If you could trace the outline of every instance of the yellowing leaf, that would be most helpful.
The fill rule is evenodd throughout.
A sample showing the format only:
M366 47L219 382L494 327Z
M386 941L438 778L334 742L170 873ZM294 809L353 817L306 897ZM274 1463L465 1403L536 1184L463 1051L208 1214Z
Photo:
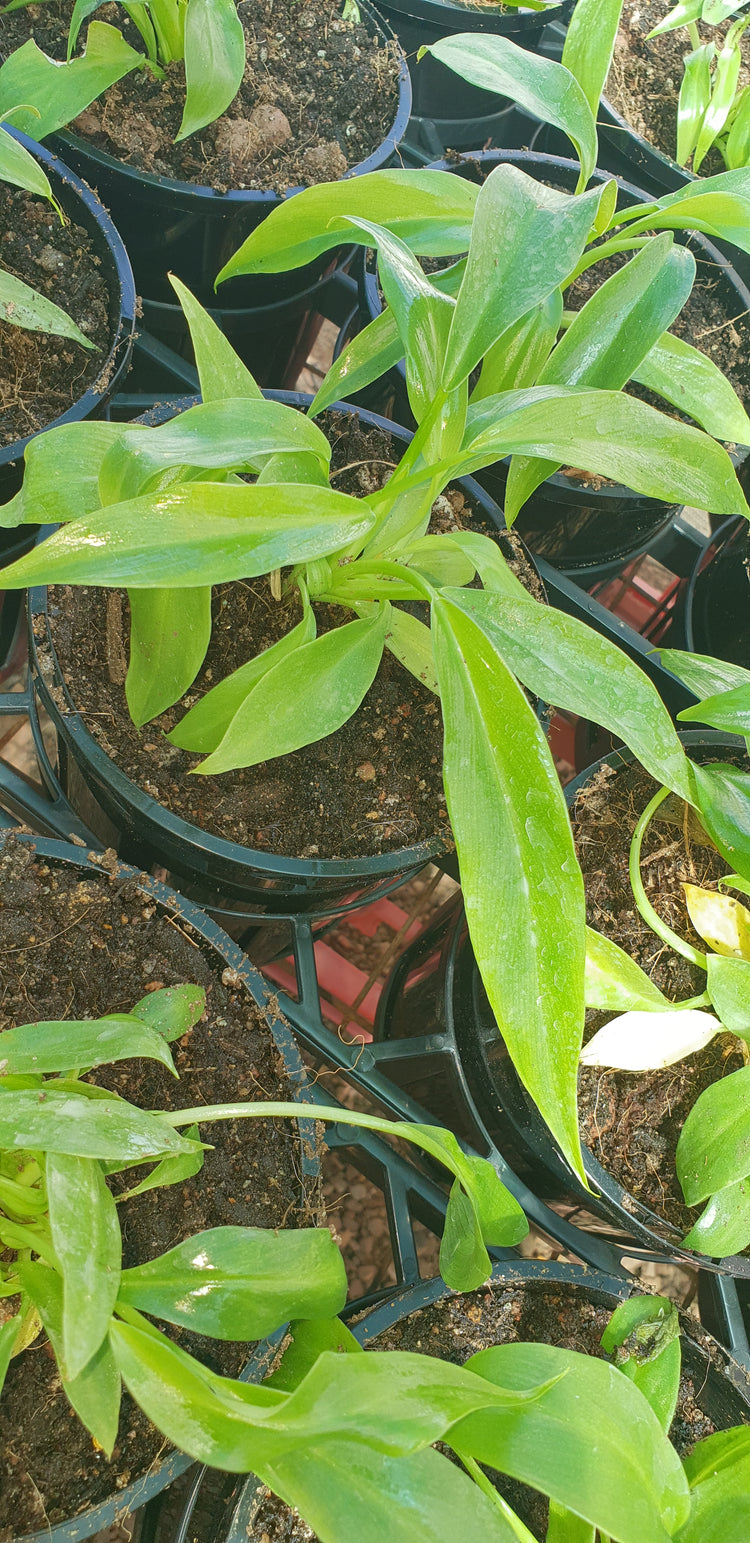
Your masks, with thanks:
M696 930L713 951L721 955L737 957L750 960L750 911L733 898L689 884L683 883L689 916Z
M627 1012L610 1021L584 1046L580 1059L584 1066L606 1066L631 1071L659 1069L670 1065L703 1048L721 1028L721 1024L710 1014L693 1009L660 1012L642 1011Z

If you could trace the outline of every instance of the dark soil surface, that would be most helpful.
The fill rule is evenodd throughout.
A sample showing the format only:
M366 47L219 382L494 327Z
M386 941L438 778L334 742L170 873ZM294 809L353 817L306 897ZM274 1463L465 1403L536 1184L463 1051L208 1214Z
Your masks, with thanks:
M50 202L0 182L0 266L66 311L97 348L93 352L68 339L19 327L0 318L0 448L33 434L67 411L97 379L106 363L117 317L92 239L84 229L72 223L63 224Z
M92 1079L145 1108L177 1108L238 1099L287 1098L293 1095L284 1067L261 1013L236 979L223 982L222 963L183 921L158 908L133 880L122 881L115 873L70 871L35 858L33 848L8 836L0 850L0 979L2 986L0 1029L35 1020L94 1017L131 1008L149 989L186 982L202 984L207 994L207 1011L197 1026L172 1048L180 1082L155 1062L134 1060L95 1074ZM56 1522L106 1498L160 1462L170 1448L126 1395L114 1455L108 1462L71 1411L43 1337L12 1363L0 1402L0 1543ZM288 1122L239 1122L203 1128L202 1136L216 1144L194 1179L126 1201L120 1209L125 1267L148 1260L204 1228L221 1225L272 1227L311 1225L315 1219L301 1186L299 1139ZM172 1328L168 1333L218 1371L235 1376L247 1358L248 1346L211 1340ZM112 1187L122 1190L145 1176L144 1167L113 1177Z
M148 70L135 70L112 87L71 126L96 147L145 171L213 187L286 190L292 187L337 179L372 153L385 138L396 114L398 65L395 44L386 44L364 24L342 20L340 0L239 0L238 9L247 39L247 66L239 93L222 118L175 145L185 102L184 65L168 65L165 80L155 80ZM3 17L2 47L9 52L33 35L40 48L56 59L65 60L72 0L49 0ZM141 37L118 4L102 5L95 17L119 27L133 47L145 53ZM79 48L83 47L87 28L83 26Z
M678 99L683 76L683 59L692 47L686 26L647 41L647 35L671 8L660 0L624 0L613 60L605 88L605 96L637 132L668 156L675 160ZM698 23L702 43L715 42L718 50L729 27L737 18L733 16L717 28ZM711 175L726 170L721 154L713 148L701 164L700 175ZM743 62L739 79L739 88L750 83L750 42L746 32L741 39Z
M686 1207L675 1169L675 1149L686 1118L703 1089L744 1065L738 1040L722 1033L703 1050L664 1070L640 1073L581 1067L579 1074L579 1120L582 1139L606 1169L627 1192L685 1233L703 1209ZM576 802L574 813L576 845L585 880L588 924L623 947L671 1001L685 1000L705 990L705 973L668 947L651 931L636 909L628 876L628 854L635 823L658 786L636 763L612 773L604 771ZM670 928L701 950L706 947L690 924L681 887L682 881L712 889L729 868L696 824L690 827L686 845L683 827L684 806L671 799L662 807L675 809L670 822L656 815L644 837L641 867L647 898ZM612 1014L587 1013L587 1040ZM702 756L693 750L693 759L716 760L716 752Z
M127 714L120 670L112 667L112 636L107 631L106 593L88 589L51 591L51 632L67 683L92 733L125 773L161 803L199 827L252 848L298 857L357 857L395 850L449 831L442 781L442 721L438 698L386 651L376 679L356 713L342 729L306 748L245 770L213 777L188 775L202 758L172 747L163 736L182 716L182 710L230 672L285 633L299 618L295 604L273 602L267 580L218 587L214 595L214 632L204 666L184 702L138 731ZM356 417L328 414L325 420L334 448L332 469L353 468L334 480L334 487L360 497L382 484L401 451L400 444L379 429L362 430ZM470 509L459 488L435 501L432 529L482 528L479 514ZM540 588L515 535L500 538L512 565L537 594ZM319 633L352 616L339 607L315 606ZM123 601L124 634L127 639L127 615Z

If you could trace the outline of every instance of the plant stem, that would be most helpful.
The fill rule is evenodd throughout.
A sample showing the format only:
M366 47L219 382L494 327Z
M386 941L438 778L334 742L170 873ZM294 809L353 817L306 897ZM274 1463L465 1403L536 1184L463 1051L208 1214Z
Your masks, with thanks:
M703 970L707 970L707 957L672 931L657 914L646 895L640 871L640 859L643 836L656 811L669 795L671 790L663 786L651 799L636 824L631 844L629 860L629 876L636 905L642 917L655 933L677 952ZM680 1007L693 1005L687 1002Z
M461 1462L478 1487L498 1510L514 1532L520 1543L536 1543L534 1537L521 1520L494 1487L475 1459L461 1453L457 1452Z
M635 236L628 234L620 237L616 236L599 246L589 250L584 254L563 287L567 287L575 281L582 273L600 261L618 252L635 250L648 245L653 238L649 236Z

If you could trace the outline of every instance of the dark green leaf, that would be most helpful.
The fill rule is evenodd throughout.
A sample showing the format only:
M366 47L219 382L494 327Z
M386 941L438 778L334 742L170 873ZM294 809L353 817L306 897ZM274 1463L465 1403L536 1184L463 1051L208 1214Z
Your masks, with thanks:
M112 1098L91 1098L64 1090L59 1091L49 1085L42 1090L0 1091L0 1147L9 1150L28 1150L67 1154L106 1160L138 1162L170 1153L196 1151L196 1144L187 1141L154 1115Z
M750 1181L746 1178L724 1187L711 1196L703 1212L684 1239L684 1246L713 1257L724 1258L740 1252L750 1243Z
M130 657L125 689L130 716L138 728L178 701L191 686L204 660L211 635L211 586L198 588L129 590L130 618Z
M520 389L533 385L555 342L561 325L563 311L562 292L556 289L515 324L503 333L487 352L484 358L479 379L471 395L471 402L478 402L489 396L509 390Z
M183 984L150 992L137 1003L132 1010L132 1015L145 1023L169 1043L179 1038L196 1024L206 1009L206 993L199 985Z
M70 1380L64 1374L62 1334L63 1326L63 1286L60 1276L53 1270L41 1264L20 1262L17 1267L25 1289L37 1307L57 1360L64 1391L72 1407L109 1459L112 1453L118 1432L121 1390L120 1378L108 1340L104 1342L80 1375Z
M33 138L43 140L51 133L69 123L109 87L135 68L143 67L144 56L130 47L116 28L102 22L92 21L88 30L85 54L63 64L45 56L32 38L10 54L0 69L0 117L21 104L35 108L40 117L30 113L14 115L14 124Z
M174 1073L174 1064L163 1037L135 1013L112 1015L98 1020L70 1021L42 1021L5 1030L0 1041L0 1069L1 1073L61 1072L75 1068L91 1068L104 1064L137 1057L143 1057L160 1061Z
M183 116L177 137L178 141L212 123L223 114L233 101L242 82L246 59L245 33L234 0L191 0L185 9L184 30L184 59L187 90Z
M99 1163L91 1159L49 1152L45 1166L51 1236L63 1278L62 1344L65 1373L68 1380L74 1380L88 1364L106 1337L119 1285L122 1247L119 1221L115 1201L107 1186Z
M677 1172L687 1205L695 1205L729 1185L750 1175L750 1067L745 1067L712 1084L702 1092L688 1115L679 1138L676 1155Z

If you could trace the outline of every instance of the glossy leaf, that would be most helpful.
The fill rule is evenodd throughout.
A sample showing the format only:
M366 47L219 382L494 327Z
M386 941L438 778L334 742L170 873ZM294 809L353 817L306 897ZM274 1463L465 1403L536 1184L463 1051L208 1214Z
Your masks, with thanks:
M206 994L202 987L192 984L183 984L150 992L133 1007L132 1015L153 1029L165 1040L170 1043L179 1038L193 1027L201 1017L206 1008Z
M690 181L674 192L655 200L658 210L629 223L629 231L632 236L647 230L670 228L706 230L710 234L733 243L745 251L750 249L750 174L747 169L719 173L711 177Z
M286 1344L280 1364L266 1380L271 1387L288 1391L295 1389L325 1350L340 1354L364 1354L364 1348L338 1316L312 1319L300 1319L289 1324Z
M18 1262L17 1268L24 1287L37 1307L57 1360L64 1391L73 1409L107 1456L111 1456L118 1432L121 1390L120 1378L108 1340L104 1341L95 1355L75 1379L67 1378L64 1371L63 1346L63 1283L56 1271L38 1263Z
M471 396L472 402L477 402L488 396L508 390L519 389L533 385L555 342L561 325L563 310L561 290L556 289L510 328L503 333L487 352L483 360L480 376Z
M143 66L144 56L129 46L118 29L104 22L92 21L88 29L85 54L62 64L45 55L31 39L10 54L0 68L0 117L21 103L35 108L40 117L19 111L14 117L14 125L33 138L41 140L72 121L110 86L134 69Z
M614 1311L601 1340L602 1345L614 1358L616 1366L638 1387L655 1413L664 1432L668 1434L674 1417L679 1390L681 1367L680 1329L678 1310L670 1300L662 1296L634 1296L625 1301Z
M501 35L468 32L441 38L426 50L439 61L474 86L512 100L534 116L559 129L573 141L581 163L580 187L585 187L596 166L597 140L593 111L584 91L570 71L564 66L521 47Z
M135 1013L112 1015L97 1020L71 1021L41 1021L4 1030L0 1043L0 1071L3 1075L33 1072L57 1073L76 1068L90 1068L136 1057L157 1060L174 1072L173 1060L164 1038Z
M186 100L177 140L183 139L218 119L232 103L242 83L246 59L245 33L234 0L190 0L185 9L184 32L184 57L186 81Z
M718 955L731 956L746 960L750 960L750 911L734 898L687 883L682 884L689 916L698 934Z
M443 364L443 388L450 391L466 378L501 335L561 285L572 270L584 248L601 195L601 186L574 197L541 184L513 165L499 165L479 189L465 274L457 300ZM482 48L505 40L482 35L479 44ZM497 229L503 229L503 241L498 244Z
M691 1486L691 1509L689 1521L676 1536L675 1543L740 1543L750 1532L750 1458L748 1452L746 1427L740 1426L733 1429L717 1432L696 1445L684 1464Z
M561 61L580 84L593 116L597 117L600 100L610 68L622 9L622 0L578 0L568 24Z
M683 76L678 99L677 130L677 162L684 167L694 150L700 137L702 124L711 99L711 65L715 52L714 44L709 42L688 53L683 60Z
M196 769L202 773L212 774L251 765L279 756L320 740L343 725L354 714L372 684L380 664L390 609L386 602L372 619L355 621L336 628L296 649L292 675L284 658L265 673L235 715L216 750Z
M585 938L583 889L562 791L539 722L488 633L454 603L441 597L432 604L433 643L444 714L444 778L473 947L488 997L518 1073L573 1167L582 1174L576 1107L577 1064L583 1029Z
M706 829L720 853L742 877L750 878L750 776L740 768L723 764L699 765L695 763L693 769L701 818Z
M106 1337L119 1286L122 1245L117 1209L98 1162L76 1156L48 1153L45 1167L51 1237L63 1279L62 1345L66 1377L71 1381L82 1372Z
M72 318L63 310L47 298L10 273L0 267L0 319L9 324L28 330L37 331L71 339L89 350L93 350L95 345L85 336Z
M278 273L307 264L320 254L353 239L349 216L371 220L389 229L419 255L462 255L469 246L477 189L473 183L449 172L390 170L308 188L278 206L254 230L220 272L216 283L244 273Z
M739 398L727 378L708 356L676 335L664 333L633 372L632 379L655 392L697 422L706 432L719 439L744 445L750 443L750 420Z
M129 712L134 723L140 727L178 701L191 686L204 660L211 636L211 587L191 589L169 589L129 590L130 616L130 659L125 688Z
M695 1205L728 1186L750 1175L750 1067L744 1067L712 1084L702 1092L688 1115L679 1138L676 1155L677 1171L687 1205Z
M260 1228L226 1226L198 1233L154 1260L122 1272L119 1301L157 1317L220 1340L258 1339L276 1330L291 1314L315 1318L337 1313L345 1304L347 1291L344 1261L327 1227L273 1232Z
M684 1240L684 1246L713 1257L724 1258L743 1251L750 1241L750 1181L746 1178L729 1185L713 1194L701 1215L690 1230Z
M120 424L93 421L60 425L32 438L26 450L24 482L18 494L6 504L0 506L0 527L12 528L22 523L59 524L99 509L98 475L101 463L110 447L123 431Z
M683 721L703 723L727 732L745 736L750 735L750 680L705 698L694 706L683 710L679 716Z
M41 1151L108 1160L137 1162L169 1153L196 1151L196 1144L186 1140L155 1116L117 1099L92 1099L65 1090L59 1091L48 1085L42 1094L34 1090L0 1091L0 1147L4 1149Z
M435 667L431 633L428 626L410 613L393 606L385 636L385 645L404 666L431 691L439 695L439 686Z
M736 109L731 120L731 125L723 151L725 161L729 169L735 169L746 166L750 160L750 91L746 86L736 99Z
M586 958L585 991L586 1007L601 1010L614 1010L637 1009L647 1012L659 1011L667 1005L667 999L631 957L609 938L588 927L586 931Z
M204 403L236 398L262 399L262 392L250 372L240 359L228 339L210 315L176 275L170 273L169 280L180 302L188 326L200 383L201 396Z
M169 1187L196 1175L203 1167L204 1155L202 1149L189 1153L163 1157L145 1178L118 1195L116 1203L121 1204L137 1195L162 1187ZM197 1143L200 1138L199 1125L192 1125L184 1129L185 1136ZM113 1171L107 1164L107 1171Z
M51 185L41 165L26 147L8 132L8 125L0 123L0 181L17 186L31 193L44 197L61 213L60 208L53 195Z
M740 47L740 38L748 22L742 17L729 30L718 53L710 101L703 118L693 160L694 171L698 171L705 157L718 135L722 132L734 100L742 58Z
M564 1373L543 1397L528 1406L521 1418L513 1411L471 1416L462 1423L451 1442L457 1449L550 1495L557 1503L575 1511L619 1543L665 1543L687 1516L689 1507L687 1486L679 1459L646 1400L634 1384L608 1363L570 1350L546 1345L514 1343L482 1351L470 1358L466 1368L506 1388L520 1388Z
M669 1066L704 1048L721 1029L721 1025L715 1017L698 1009L660 1011L629 1011L607 1023L587 1042L581 1053L581 1064L588 1066L606 1066L631 1071L654 1070Z
M364 502L327 489L306 487L302 510L299 484L260 486L197 483L150 494L80 517L3 571L4 587L17 588L36 583L66 583L156 589L168 586L187 588L258 576L284 565L321 558L368 532L375 516Z
M707 986L712 1003L724 1026L731 1032L745 1039L750 1039L750 963L747 958L723 957L718 954L708 954Z
M731 689L736 686L750 683L750 672L736 664L709 656L673 649L659 649L660 661L670 670L697 696L701 697Z

